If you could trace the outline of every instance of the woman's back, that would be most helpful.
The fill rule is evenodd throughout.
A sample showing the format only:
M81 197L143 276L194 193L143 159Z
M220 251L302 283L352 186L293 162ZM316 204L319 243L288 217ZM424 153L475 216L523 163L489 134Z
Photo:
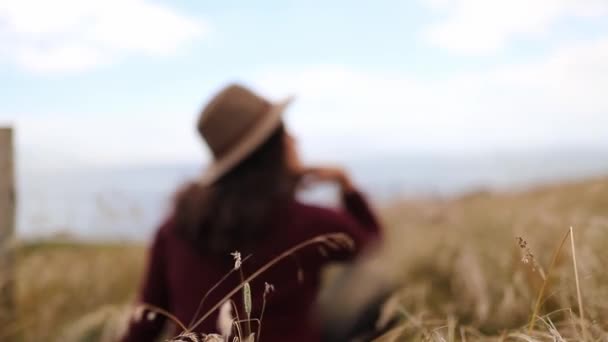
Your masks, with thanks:
M377 222L360 194L353 192L343 196L345 211L338 211L305 205L295 201L275 208L268 221L270 234L256 243L255 250L240 250L244 258L250 255L240 266L245 278L285 251L301 242L323 234L342 232L352 237L356 246L354 251L343 250L319 249L320 245L313 245L278 263L251 282L252 298L252 318L260 318L266 284L272 284L276 291L268 294L261 331L262 341L312 341L319 340L319 330L311 312L318 293L321 268L329 262L349 259L379 234ZM233 256L202 253L181 237L174 222L171 218L158 231L151 251L149 268L142 292L142 302L169 309L185 325L199 318L223 298L225 294L241 283L241 272L234 272L206 298L198 316L194 317L200 302L207 292L234 267ZM152 321L133 322L125 341L152 341L159 333L165 321L160 317ZM204 333L216 333L217 313L214 313L193 331ZM241 320L245 317L241 294L233 296ZM252 323L252 331L257 332L257 325Z

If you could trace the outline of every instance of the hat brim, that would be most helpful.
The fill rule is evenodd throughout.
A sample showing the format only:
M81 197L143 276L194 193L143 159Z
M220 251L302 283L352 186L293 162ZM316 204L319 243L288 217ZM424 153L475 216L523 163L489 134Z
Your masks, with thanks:
M203 185L211 185L252 153L268 139L282 123L282 115L287 107L292 101L294 97L288 97L285 100L272 104L264 119L249 131L247 135L243 137L237 146L236 146L222 158L214 160L207 168L199 180L199 183Z

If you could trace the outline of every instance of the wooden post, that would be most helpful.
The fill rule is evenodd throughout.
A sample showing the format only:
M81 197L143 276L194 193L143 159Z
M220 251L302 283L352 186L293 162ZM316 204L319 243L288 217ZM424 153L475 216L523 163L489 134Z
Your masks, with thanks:
M15 278L14 251L14 246L15 216L15 193L14 170L13 147L13 132L11 128L6 128L0 127L0 326L14 318L15 310L14 285Z

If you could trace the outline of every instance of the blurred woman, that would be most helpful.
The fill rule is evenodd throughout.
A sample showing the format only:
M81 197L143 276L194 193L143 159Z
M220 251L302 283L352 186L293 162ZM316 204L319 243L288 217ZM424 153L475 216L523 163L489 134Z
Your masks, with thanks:
M214 160L197 181L186 186L177 195L173 212L157 231L150 249L148 266L138 301L167 310L185 324L196 321L231 290L240 284L243 276L249 275L286 250L304 241L323 234L342 232L351 237L355 244L354 250L328 253L313 247L301 251L275 265L251 282L251 317L260 317L265 296L266 302L260 337L262 341L317 341L321 338L319 324L312 313L320 284L320 272L327 263L352 259L369 243L379 238L380 228L373 213L346 173L337 168L305 167L301 164L294 139L285 128L281 117L289 101L273 104L240 85L230 85L214 97L203 110L198 125L198 131L212 152ZM343 210L334 210L302 204L295 199L296 189L304 178L308 181L334 182L340 187ZM133 320L123 341L152 341L160 336L166 320L161 314L151 319ZM243 261L238 272L234 272L208 295L200 309L198 304L208 291L233 268L232 251L250 257ZM213 312L208 318L195 328L194 332L215 333L218 312ZM240 293L233 298L239 311L232 314L247 318ZM265 295L266 283L274 285L274 293ZM257 332L256 323L248 323L245 327ZM176 328L174 336L182 332Z

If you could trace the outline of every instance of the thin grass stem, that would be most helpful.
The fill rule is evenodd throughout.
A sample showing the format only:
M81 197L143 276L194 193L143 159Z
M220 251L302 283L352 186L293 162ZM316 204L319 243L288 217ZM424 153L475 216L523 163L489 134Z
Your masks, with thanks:
M577 296L579 311L579 315L582 334L585 341L587 341L586 327L584 320L584 312L581 293L579 278L577 266L576 256L576 252L574 240L574 236L573 227L571 226L569 231L570 235L572 254L573 268L574 268Z
M267 263L245 279L245 281L226 294L223 299L218 302L202 317L195 323L192 329L194 329L199 325L215 311L219 308L224 301L230 298L244 287L246 283L251 281L277 263L295 252L308 246L320 243L326 243L332 239L350 239L345 233L332 233L315 237L298 244L282 253Z
M229 272L224 275L212 288L207 291L202 299L199 304L188 326L189 327L187 331L190 331L190 327L191 327L194 321L199 314L202 308L205 301L210 294L212 292L224 282L230 275L236 271L236 269L232 268ZM242 262L243 263L253 255L250 254L243 259Z
M538 294L536 302L528 327L528 333L531 333L536 321L536 317L537 317L540 310L542 299L550 278L551 273L556 263L557 259L564 244L566 240L570 234L570 230L568 230L562 239L558 247L554 252L548 269L547 270L546 278L544 279Z
M144 309L145 309L169 318L172 322L179 326L183 331L186 331L187 329L183 323L175 316L169 312L159 307L150 304L144 303L142 303L138 305Z

